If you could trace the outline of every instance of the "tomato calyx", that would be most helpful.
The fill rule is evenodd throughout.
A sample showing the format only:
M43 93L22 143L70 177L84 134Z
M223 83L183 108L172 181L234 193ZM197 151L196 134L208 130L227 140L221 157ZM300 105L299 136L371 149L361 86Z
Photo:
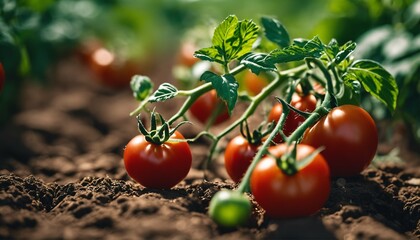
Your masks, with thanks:
M251 134L248 124L246 120L244 125L244 122L241 122L240 128L240 132L241 134L251 145L258 146L262 144L262 140L268 135L269 135L274 128L275 125L272 122L267 124L265 130L263 130L263 128L265 124L263 123L256 128Z
M313 161L319 153L323 151L326 148L322 147L322 146L316 149L311 153L304 157L299 161L297 161L297 148L298 144L299 143L295 142L291 151L288 151L280 157L277 157L273 154L269 152L268 155L275 159L278 167L285 174L289 176L291 176L295 174ZM290 145L288 148L290 149Z
M179 127L186 123L190 123L187 121L183 121L181 122L173 128L170 128L170 127L167 121L163 118L161 114L157 113L154 112L156 111L152 111L150 119L150 131L147 130L142 121L140 115L137 116L138 128L139 131L145 136L145 140L151 143L155 144L160 145L168 141L170 138L175 132ZM158 121L160 124L160 126L158 126ZM156 116L157 114L158 118L157 120Z
M296 156L297 156L297 144L294 144L292 151L288 151L287 153L282 155L280 158L275 156L269 152L268 155L269 155L276 160L277 165L281 171L285 174L289 176L291 176L297 173L298 171Z
M283 105L283 109L287 109L292 110L298 114L306 119L307 118L312 114L309 112L302 111L300 110L288 103L284 100L278 97L275 97L278 102L279 102Z

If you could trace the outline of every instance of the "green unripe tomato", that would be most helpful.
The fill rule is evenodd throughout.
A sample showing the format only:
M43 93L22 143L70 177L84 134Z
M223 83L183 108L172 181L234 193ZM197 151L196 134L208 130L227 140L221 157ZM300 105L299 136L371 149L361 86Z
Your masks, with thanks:
M250 202L248 198L242 193L237 192L229 190L222 190L215 194L210 203L209 210L209 215L215 222L221 226L229 228L238 226L245 223L250 216L252 207Z

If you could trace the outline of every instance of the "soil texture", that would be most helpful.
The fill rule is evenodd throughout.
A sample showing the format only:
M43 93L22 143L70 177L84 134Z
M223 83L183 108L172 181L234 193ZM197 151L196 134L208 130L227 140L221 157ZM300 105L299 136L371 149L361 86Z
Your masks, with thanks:
M126 174L122 159L124 145L137 134L136 118L127 116L137 105L128 88L116 91L97 84L88 69L73 58L58 63L50 75L53 80L47 88L27 83L20 98L21 108L8 123L0 127L0 239L257 239L420 239L420 164L417 155L408 150L403 127L393 125L392 137L386 136L388 132L382 131L379 152L385 154L398 147L401 159L393 161L389 155L385 161L377 161L357 177L332 179L332 190L328 202L316 215L304 218L279 220L266 217L262 209L254 202L253 214L245 226L233 229L225 229L217 226L207 214L210 199L220 189L237 187L227 177L220 160L215 161L207 172L208 180L203 180L204 172L198 167L207 155L209 142L203 139L191 145L193 156L193 167L185 180L170 190L147 189L136 183ZM179 129L187 137L198 133L200 126L194 126ZM176 102L161 105L166 117L173 113ZM152 79L170 80L170 73L155 72L151 74Z

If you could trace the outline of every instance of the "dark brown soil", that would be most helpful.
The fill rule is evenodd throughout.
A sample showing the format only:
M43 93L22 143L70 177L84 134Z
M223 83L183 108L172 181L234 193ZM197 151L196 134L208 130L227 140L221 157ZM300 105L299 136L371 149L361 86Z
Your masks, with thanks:
M357 177L332 179L332 192L324 208L316 215L306 218L277 220L264 217L262 210L254 203L253 216L245 226L237 229L224 229L217 226L206 213L210 199L220 188L235 188L232 182L227 179L219 160L213 163L209 181L203 180L203 171L196 168L207 155L208 144L203 140L191 145L193 153L194 165L186 179L171 190L156 190L144 188L127 177L122 160L123 146L137 133L136 120L127 114L137 106L128 89L116 91L99 86L88 71L73 58L59 64L52 74L54 81L50 87L44 88L30 84L26 87L21 98L22 108L5 126L0 127L0 239L7 239L416 239L420 238L420 165L417 157L405 148L404 132L393 126L393 138L383 138L379 151L385 154L398 145L403 160L395 161L389 156L385 162L377 162ZM180 131L189 131L184 135L193 135L200 127L193 126ZM169 73L159 73L152 75L156 79L169 79Z

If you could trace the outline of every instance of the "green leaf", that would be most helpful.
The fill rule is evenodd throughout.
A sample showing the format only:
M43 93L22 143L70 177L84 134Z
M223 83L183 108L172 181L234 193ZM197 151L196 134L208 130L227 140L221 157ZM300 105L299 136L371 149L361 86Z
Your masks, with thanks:
M195 52L193 55L198 58L202 60L209 61L214 61L223 64L223 60L219 54L218 50L216 48L212 47L207 47L209 48L203 48Z
M159 86L159 87L148 100L150 102L161 102L169 99L175 97L178 93L178 89L174 86L168 83L164 83Z
M226 65L232 60L241 58L244 55L252 50L252 46L258 35L258 26L253 21L249 20L238 21L237 17L233 15L230 15L215 29L212 40L212 46L198 50L194 54L194 56L203 60L219 62L220 63Z
M146 76L136 75L134 76L133 76L130 82L130 86L133 92L133 96L134 96L136 100L141 101L147 98L151 93L153 88L153 84L150 79L150 78Z
M236 80L233 75L229 74L225 74L221 76L209 71L205 71L200 78L200 80L203 80L207 82L211 82L212 85L216 91L219 97L226 102L228 109L230 115L236 104L236 103L238 96L238 88L239 86Z
M268 54L262 53L251 53L242 59L240 63L244 65L249 68L252 72L258 75L261 71L276 71L276 69L275 65L267 59Z
M290 45L290 38L288 33L284 26L277 20L273 18L266 17L262 17L261 20L263 26L265 30L265 35L267 39L275 43L279 46L282 47L286 47Z
M334 59L335 57L338 53L340 49L340 48L336 39L331 39L331 41L325 47L325 51L327 55L330 59Z
M295 41L293 44L286 48L273 50L269 55L269 59L273 64L278 63L282 63L294 61L298 61L302 60L307 57L312 57L319 58L324 50L324 46L318 37L314 37L311 41Z
M212 41L212 45L215 46L222 46L224 45L226 40L234 36L238 23L238 18L234 15L230 15L222 21L215 30L213 36Z
M340 46L340 50L335 56L334 61L337 65L340 63L352 54L356 47L356 43L354 42L349 41L344 45L341 48Z
M386 70L378 63L370 60L360 60L355 62L348 68L348 72L342 77L346 81L352 81L356 80L360 81L364 89L377 99L384 103L391 112L395 112L398 95L398 87L395 78Z
M232 51L231 60L240 58L244 55L252 50L253 45L256 40L258 36L259 27L251 20L244 20L239 22L234 36L226 41L229 45L226 47L232 47Z

